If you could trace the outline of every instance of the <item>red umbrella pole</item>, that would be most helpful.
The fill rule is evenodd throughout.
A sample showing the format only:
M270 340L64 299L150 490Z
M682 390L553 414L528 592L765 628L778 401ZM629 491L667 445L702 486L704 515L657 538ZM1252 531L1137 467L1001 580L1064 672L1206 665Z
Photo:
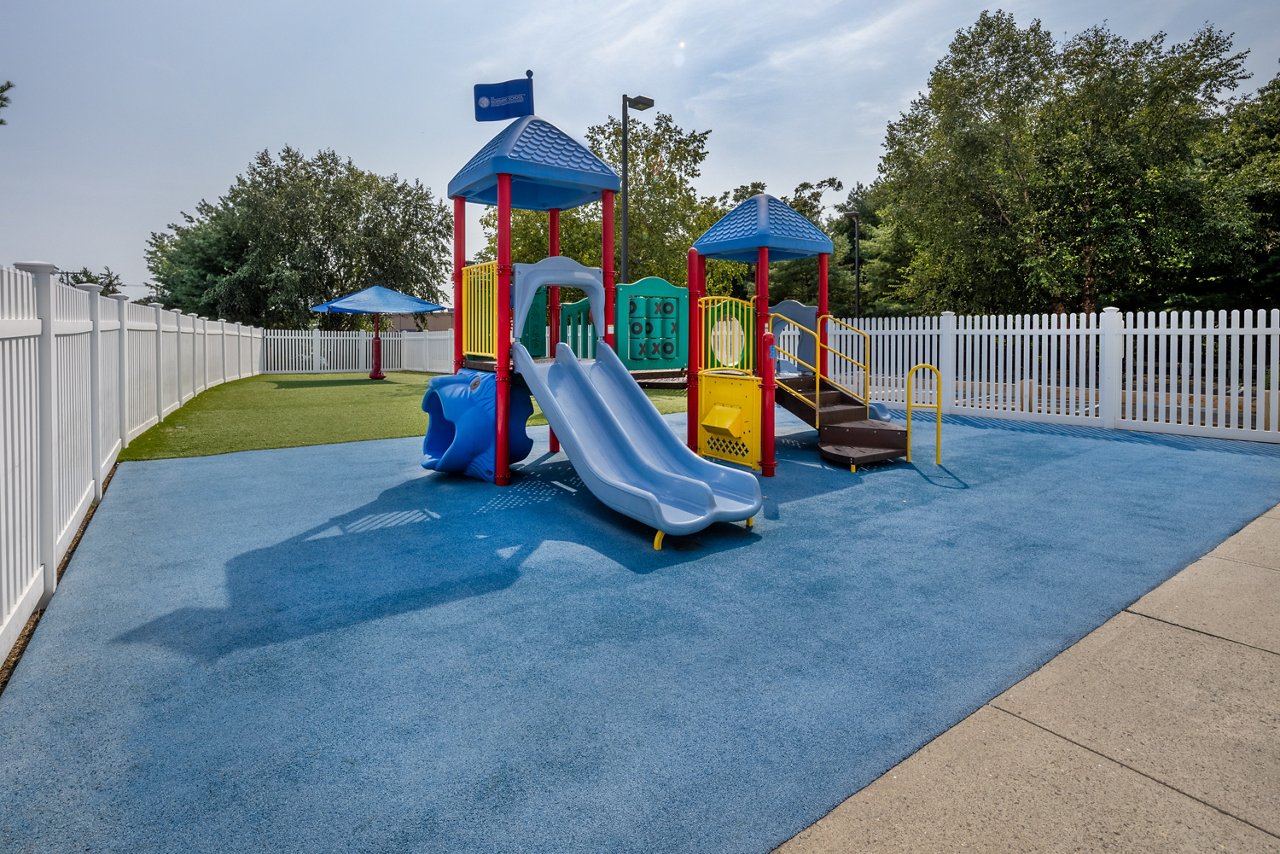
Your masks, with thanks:
M381 366L380 314L375 312L374 317L375 328L372 344L372 369L368 377L373 380L381 380L385 378Z

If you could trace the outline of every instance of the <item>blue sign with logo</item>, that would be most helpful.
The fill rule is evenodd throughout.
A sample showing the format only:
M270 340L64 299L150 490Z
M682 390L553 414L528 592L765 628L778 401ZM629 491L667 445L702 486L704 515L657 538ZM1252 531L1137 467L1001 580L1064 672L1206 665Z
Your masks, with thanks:
M532 73L527 71L527 77L494 84L475 84L474 91L475 120L480 121L496 121L534 114Z

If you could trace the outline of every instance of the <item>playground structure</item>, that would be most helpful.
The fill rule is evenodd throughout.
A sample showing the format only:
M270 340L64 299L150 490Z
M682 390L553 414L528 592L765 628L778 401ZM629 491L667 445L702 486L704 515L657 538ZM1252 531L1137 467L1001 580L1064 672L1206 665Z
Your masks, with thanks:
M654 548L660 548L665 534L691 534L717 521L745 521L749 527L762 502L759 484L751 474L706 461L684 446L636 384L616 349L618 318L613 265L613 200L621 182L610 168L586 148L544 120L529 115L512 123L481 149L450 182L448 193L454 201L454 309L462 330L455 338L454 376L431 382L422 406L430 414L422 461L424 468L468 474L503 486L511 481L510 467L532 449L523 425L530 391L551 424L553 452L561 444L585 485L606 505L655 529ZM642 281L629 292L626 307L628 360L653 364L679 357L679 295ZM602 203L602 268L588 268L559 253L559 213L595 201ZM534 265L511 263L511 213L513 209L547 211L549 231L548 256ZM497 260L468 265L465 258L465 207L467 200L497 206ZM561 340L560 287L576 287L586 292L591 324L570 319L580 354ZM540 338L545 316L551 360L539 360L528 345ZM578 361L590 351L595 361ZM538 308L545 293L546 315Z
M819 431L819 451L826 460L849 468L908 455L910 429L888 422L886 411L869 401L869 337L828 314L828 266L833 244L814 224L771 195L759 194L737 206L703 234L689 251L687 291L655 278L617 286L613 266L613 201L620 182L610 167L568 135L536 116L525 116L496 135L455 176L447 189L454 202L454 307L462 332L454 337L454 376L433 381L422 401L429 418L421 465L507 485L513 464L533 450L524 426L536 397L551 427L550 451L564 450L590 492L614 509L656 529L655 550L668 533L689 534L718 521L745 521L749 527L762 504L759 482L750 473L709 462L710 457L775 475L774 408L776 401ZM688 441L680 441L640 389L631 371L679 369L687 363ZM597 201L602 205L602 268L589 268L559 254L560 211ZM818 306L768 302L769 261L813 257L818 257ZM487 263L465 263L465 205L470 200L497 207L497 258ZM512 209L546 211L548 218L548 256L533 264L512 264ZM751 301L706 294L706 259L755 263L756 293ZM833 324L862 335L863 349L860 360L828 345ZM586 299L561 307L560 288L582 289Z
M688 270L691 342L688 372L688 446L700 454L751 467L769 478L775 474L774 421L776 402L819 431L819 452L826 461L855 470L858 465L894 459L908 454L909 430L887 421L887 410L869 400L870 337L828 314L828 266L833 243L814 224L773 196L761 193L742 202L705 232L688 252ZM768 268L771 261L817 256L818 264L818 303L815 307L788 300L770 308ZM706 261L710 258L755 264L756 293L751 301L706 294ZM859 334L863 343L860 360L828 344L831 326L840 326Z

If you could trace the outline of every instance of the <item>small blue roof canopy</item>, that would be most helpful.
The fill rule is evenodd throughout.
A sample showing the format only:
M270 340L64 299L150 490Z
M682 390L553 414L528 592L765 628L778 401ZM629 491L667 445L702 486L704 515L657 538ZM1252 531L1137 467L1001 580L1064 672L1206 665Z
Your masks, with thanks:
M620 180L614 171L587 148L548 122L535 116L526 116L515 121L486 144L448 183L448 196L491 205L497 205L498 174L512 175L512 207L518 209L534 210L569 209L600 199L604 190L620 190Z
M405 314L436 312L444 308L440 305L380 286L375 285L355 293L329 301L313 307L312 311L323 313Z
M693 248L702 255L711 258L744 262L756 262L758 247L768 247L770 261L809 257L833 252L833 242L810 221L778 199L768 194L757 194L744 201L714 224L694 243Z

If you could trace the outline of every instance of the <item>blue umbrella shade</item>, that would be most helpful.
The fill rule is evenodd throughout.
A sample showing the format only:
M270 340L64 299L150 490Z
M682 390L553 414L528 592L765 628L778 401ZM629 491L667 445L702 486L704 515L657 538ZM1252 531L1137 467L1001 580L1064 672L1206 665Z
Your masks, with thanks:
M311 311L322 313L406 314L433 312L443 310L443 306L390 289L375 285L355 293L314 306Z

